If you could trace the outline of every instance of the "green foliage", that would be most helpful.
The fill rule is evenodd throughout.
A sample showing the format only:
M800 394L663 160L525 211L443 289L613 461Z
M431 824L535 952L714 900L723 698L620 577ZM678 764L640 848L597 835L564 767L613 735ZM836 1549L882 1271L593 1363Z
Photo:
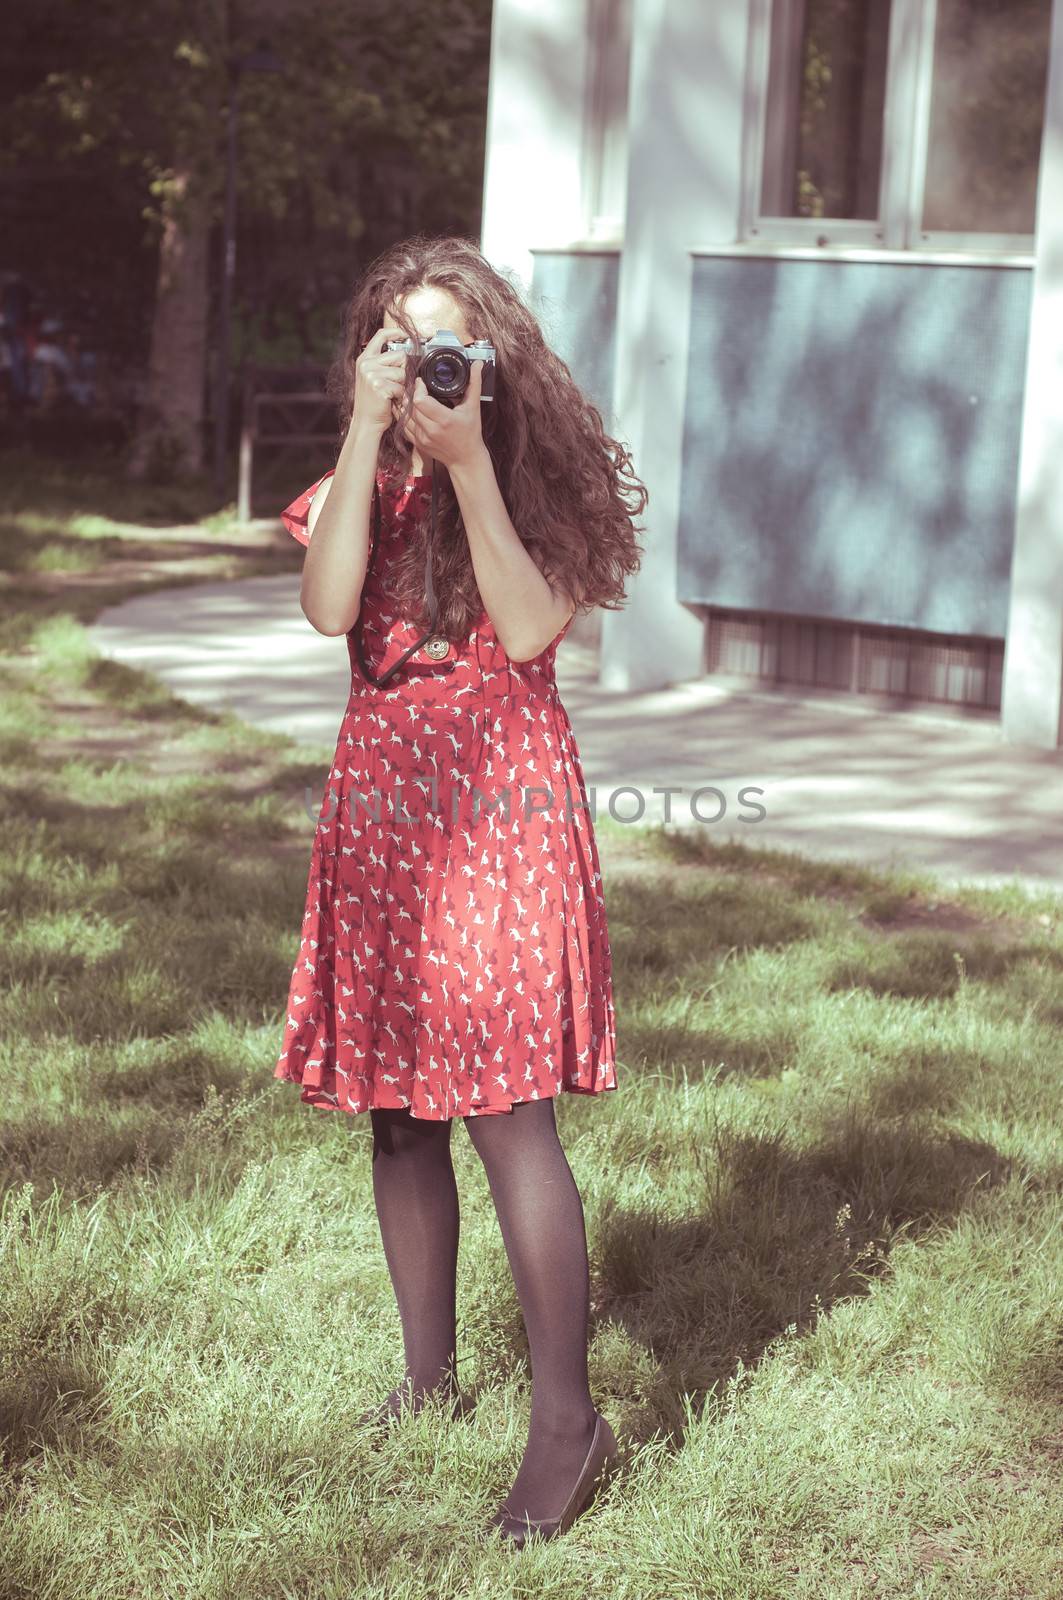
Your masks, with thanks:
M479 234L491 10L490 0L310 0L294 7L226 9L209 0L147 0L132 8L116 0L17 0L7 15L6 48L0 67L0 176L33 171L36 190L19 227L9 234L6 265L19 267L60 311L76 307L124 357L142 365L154 306L154 262L164 203L173 202L187 161L198 189L209 197L215 232L222 220L227 131L228 58L243 58L263 41L283 66L281 72L247 71L238 76L236 308L242 349L268 361L327 355L335 336L337 313L362 264L397 237L419 230ZM79 221L78 240L70 247L71 210Z

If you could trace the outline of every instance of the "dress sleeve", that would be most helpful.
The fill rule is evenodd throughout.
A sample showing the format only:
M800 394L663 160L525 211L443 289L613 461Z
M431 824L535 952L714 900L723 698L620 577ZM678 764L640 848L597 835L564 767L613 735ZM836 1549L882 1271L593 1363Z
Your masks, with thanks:
M310 537L307 526L311 503L318 489L325 480L334 474L335 469L328 469L315 483L305 490L281 512L281 519L287 531L303 545L308 545Z

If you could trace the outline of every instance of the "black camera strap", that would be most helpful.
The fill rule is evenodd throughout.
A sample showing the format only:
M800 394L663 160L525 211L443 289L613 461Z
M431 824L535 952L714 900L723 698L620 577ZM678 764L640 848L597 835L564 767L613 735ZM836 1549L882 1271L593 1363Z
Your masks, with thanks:
M449 651L449 641L438 633L438 610L432 571L438 498L437 464L433 457L432 470L432 499L430 536L426 544L425 582L426 600L430 622L429 629L397 659L385 673L379 676L371 672L366 661L362 627L362 610L360 606L354 630L356 651L359 667L365 680L376 687L382 687L421 648L427 646L429 654L436 660L442 659ZM366 581L373 566L380 540L381 514L379 486L374 476L373 515L373 538L366 571Z

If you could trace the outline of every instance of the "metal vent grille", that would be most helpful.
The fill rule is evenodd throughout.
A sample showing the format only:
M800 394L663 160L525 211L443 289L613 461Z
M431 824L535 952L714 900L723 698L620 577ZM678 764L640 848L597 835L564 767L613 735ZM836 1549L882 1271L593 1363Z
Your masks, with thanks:
M954 636L904 629L705 607L706 627L705 672L740 677L760 683L789 684L1000 711L1004 639Z

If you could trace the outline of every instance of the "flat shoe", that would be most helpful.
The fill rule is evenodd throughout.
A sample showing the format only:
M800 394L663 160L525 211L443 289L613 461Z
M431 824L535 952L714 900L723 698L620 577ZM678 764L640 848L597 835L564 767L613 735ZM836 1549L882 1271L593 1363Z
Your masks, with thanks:
M359 1414L355 1420L356 1427L363 1431L371 1431L389 1428L405 1420L410 1415L416 1414L407 1396L397 1389L383 1402ZM442 1403L445 1414L454 1421L472 1413L473 1405L468 1397L461 1393Z
M495 1529L515 1548L522 1548L532 1537L552 1538L564 1533L590 1504L600 1486L616 1467L619 1457L617 1442L608 1421L598 1412L595 1428L583 1466L563 1511L557 1518L538 1520L517 1517L503 1508L495 1512L488 1525L488 1531Z

